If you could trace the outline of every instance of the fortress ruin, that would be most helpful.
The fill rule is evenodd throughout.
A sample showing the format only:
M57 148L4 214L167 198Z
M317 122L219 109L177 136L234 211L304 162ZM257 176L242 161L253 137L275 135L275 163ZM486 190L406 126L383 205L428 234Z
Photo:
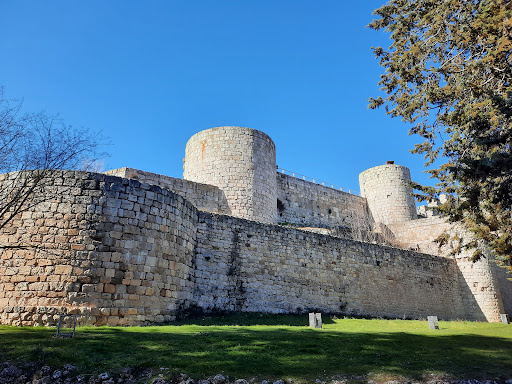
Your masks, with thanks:
M440 215L418 216L409 183L409 168L394 164L379 165L360 174L361 197L276 171L275 143L265 133L253 129L237 127L218 127L199 132L187 142L183 180L128 168L99 173L72 171L53 171L42 192L44 200L20 214L0 232L0 245L23 244L21 249L0 250L0 323L11 325L55 325L59 314L78 314L80 324L107 325L142 325L172 321L192 311L228 311L290 313L310 311L404 318L423 318L435 314L442 319L462 319L480 321L500 321L500 313L512 313L512 282L507 279L507 273L488 257L473 264L467 254L449 257L449 244L440 249L433 240L445 231L453 232L460 230Z

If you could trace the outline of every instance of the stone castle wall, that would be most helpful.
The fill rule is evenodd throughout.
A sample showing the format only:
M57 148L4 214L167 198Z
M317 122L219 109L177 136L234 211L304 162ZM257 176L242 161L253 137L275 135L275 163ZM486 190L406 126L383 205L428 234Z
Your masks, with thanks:
M212 311L220 309L285 313L309 310L365 315L415 318L435 314L445 319L452 319L466 317L460 298L456 264L453 260L414 252L311 233L284 227L267 225L236 218L200 212L197 237L194 303L205 310ZM469 314L469 319L482 320L481 316Z
M221 214L231 214L224 192L216 186L194 182L187 180L176 178L130 168L124 167L122 168L105 172L105 174L139 181L140 182L158 186L164 189L168 189L180 195L193 204L198 209Z
M369 221L365 198L320 185L281 173L277 173L277 194L278 198L277 209L277 223L287 223L298 226L329 228L349 228Z
M276 155L274 142L265 133L248 128L234 127L218 127L199 132L193 136L187 143L184 164L184 178L191 181L213 185L224 191L231 215L267 223L275 223L277 194L276 181Z
M500 314L504 313L503 300L497 278L495 273L496 265L494 261L486 258L484 258L476 262L471 261L470 256L462 255L455 258L457 263L458 271L458 278L461 283L461 296L465 310L463 318L467 318L471 314L475 313L482 314L478 320L483 321L496 322L500 322Z
M284 313L310 310L365 315L415 318L436 315L444 319L461 319L497 321L503 311L512 312L512 283L505 272L487 258L473 264L467 254L448 259L449 248L439 249L433 241L445 230L458 230L438 216L418 220L409 186L410 174L406 167L388 164L365 171L360 175L362 198L276 172L274 143L265 133L247 128L222 127L200 132L192 137L187 145L183 180L127 168L110 171L105 174L65 171L50 171L43 191L32 199L43 201L26 210L0 231L0 245L23 245L19 248L0 248L0 323L18 325L54 325L59 314L79 314L81 324L138 325L166 322L197 308L205 311L228 310ZM354 237L358 231L369 233L376 227L381 240L413 250L399 249L319 234L313 231ZM278 222L304 227L310 232L274 224ZM363 237L367 241L376 241L377 237Z
M387 227L393 234L395 238L399 241L403 247L417 250L425 253L442 256L446 254L445 249L441 249L435 241L442 233L446 231L450 232L453 228L453 224L447 222L444 218L437 216L425 218L420 218L413 220L388 224Z
M501 266L492 264L494 274L499 290L500 297L502 301L503 307L503 313L512 314L512 280L511 282L512 277L510 273L506 269Z
M189 305L193 289L191 276L197 218L197 209L177 194L157 187L131 180L87 172L55 171L50 174L44 194L46 201L23 213L0 233L1 244L22 244L29 249L3 250L0 256L0 323L12 325L51 325L56 323L59 314L79 314L80 323L100 325L136 325L173 320L178 312Z
M284 174L276 171L277 199L277 223L283 223L307 227L332 228L349 228L371 220L368 215L365 199L361 197ZM224 191L215 186L171 177L125 167L105 172L104 174L136 180L171 190L187 199L198 209L214 213L231 215Z
M494 260L483 258L476 262L470 261L471 250L452 257L456 262L458 267L458 278L461 283L461 296L464 303L465 317L472 313L481 313L479 320L499 321L499 314L503 312L505 303L508 309L512 306L512 282L506 280L506 271L498 268ZM461 237L467 236L457 225L447 222L446 218L435 216L404 222L391 224L387 227L392 231L396 239L400 240L402 246L435 255L449 257L450 252L456 244L452 244L454 240L441 247L434 241L444 233Z
M293 312L311 309L364 315L402 317L423 317L434 313L442 318L462 318L476 320L494 320L499 308L484 303L493 301L490 294L481 302L471 284L490 292L492 287L486 280L487 270L465 270L455 260L403 250L306 232L300 230L199 211L182 197L170 191L138 181L91 173L55 171L45 192L47 200L21 215L0 236L0 242L9 244L22 243L29 249L2 250L0 269L0 320L2 324L25 325L54 325L60 313L79 314L82 324L137 325L170 321L191 308L198 307L206 311L229 310L276 312Z

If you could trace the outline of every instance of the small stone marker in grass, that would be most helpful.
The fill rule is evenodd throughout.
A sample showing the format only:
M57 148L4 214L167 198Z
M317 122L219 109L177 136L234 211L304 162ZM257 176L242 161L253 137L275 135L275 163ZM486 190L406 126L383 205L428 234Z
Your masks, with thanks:
M438 321L438 317L436 316L428 316L427 318L430 330L431 329L439 329Z
M501 322L504 324L510 324L510 319L508 314L500 314Z
M315 313L309 313L309 326L313 328L316 328L316 320Z
M322 322L321 313L309 313L309 326L313 328L322 328Z
M317 313L315 314L316 320L317 329L318 328L322 328L322 320L321 313Z

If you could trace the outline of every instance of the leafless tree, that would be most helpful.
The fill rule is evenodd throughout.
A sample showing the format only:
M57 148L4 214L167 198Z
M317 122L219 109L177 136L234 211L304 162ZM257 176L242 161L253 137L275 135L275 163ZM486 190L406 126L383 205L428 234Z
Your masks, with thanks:
M16 216L42 202L45 195L44 190L49 178L50 171L58 169L75 169L80 168L81 164L93 164L95 159L102 155L99 150L103 140L96 134L82 128L78 129L64 123L58 115L50 115L44 112L34 113L22 113L22 100L5 99L2 87L0 89L0 230L6 227ZM0 248L20 247L20 245L0 244Z

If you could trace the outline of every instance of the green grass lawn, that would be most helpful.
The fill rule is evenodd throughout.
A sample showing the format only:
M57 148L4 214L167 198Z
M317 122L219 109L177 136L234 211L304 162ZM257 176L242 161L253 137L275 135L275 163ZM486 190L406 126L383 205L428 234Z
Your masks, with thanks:
M252 314L189 320L166 326L142 327L80 327L74 339L57 339L53 328L24 328L0 326L0 360L15 363L31 361L43 362L54 367L61 367L67 363L75 364L82 371L91 373L120 370L124 367L168 367L171 371L184 372L196 378L222 373L238 378L283 378L303 382L339 374L383 378L405 377L413 379L426 378L431 374L461 378L512 378L512 326L499 323L440 322L440 330L430 330L426 321L343 319L324 319L324 329L307 328L307 316L256 315Z

